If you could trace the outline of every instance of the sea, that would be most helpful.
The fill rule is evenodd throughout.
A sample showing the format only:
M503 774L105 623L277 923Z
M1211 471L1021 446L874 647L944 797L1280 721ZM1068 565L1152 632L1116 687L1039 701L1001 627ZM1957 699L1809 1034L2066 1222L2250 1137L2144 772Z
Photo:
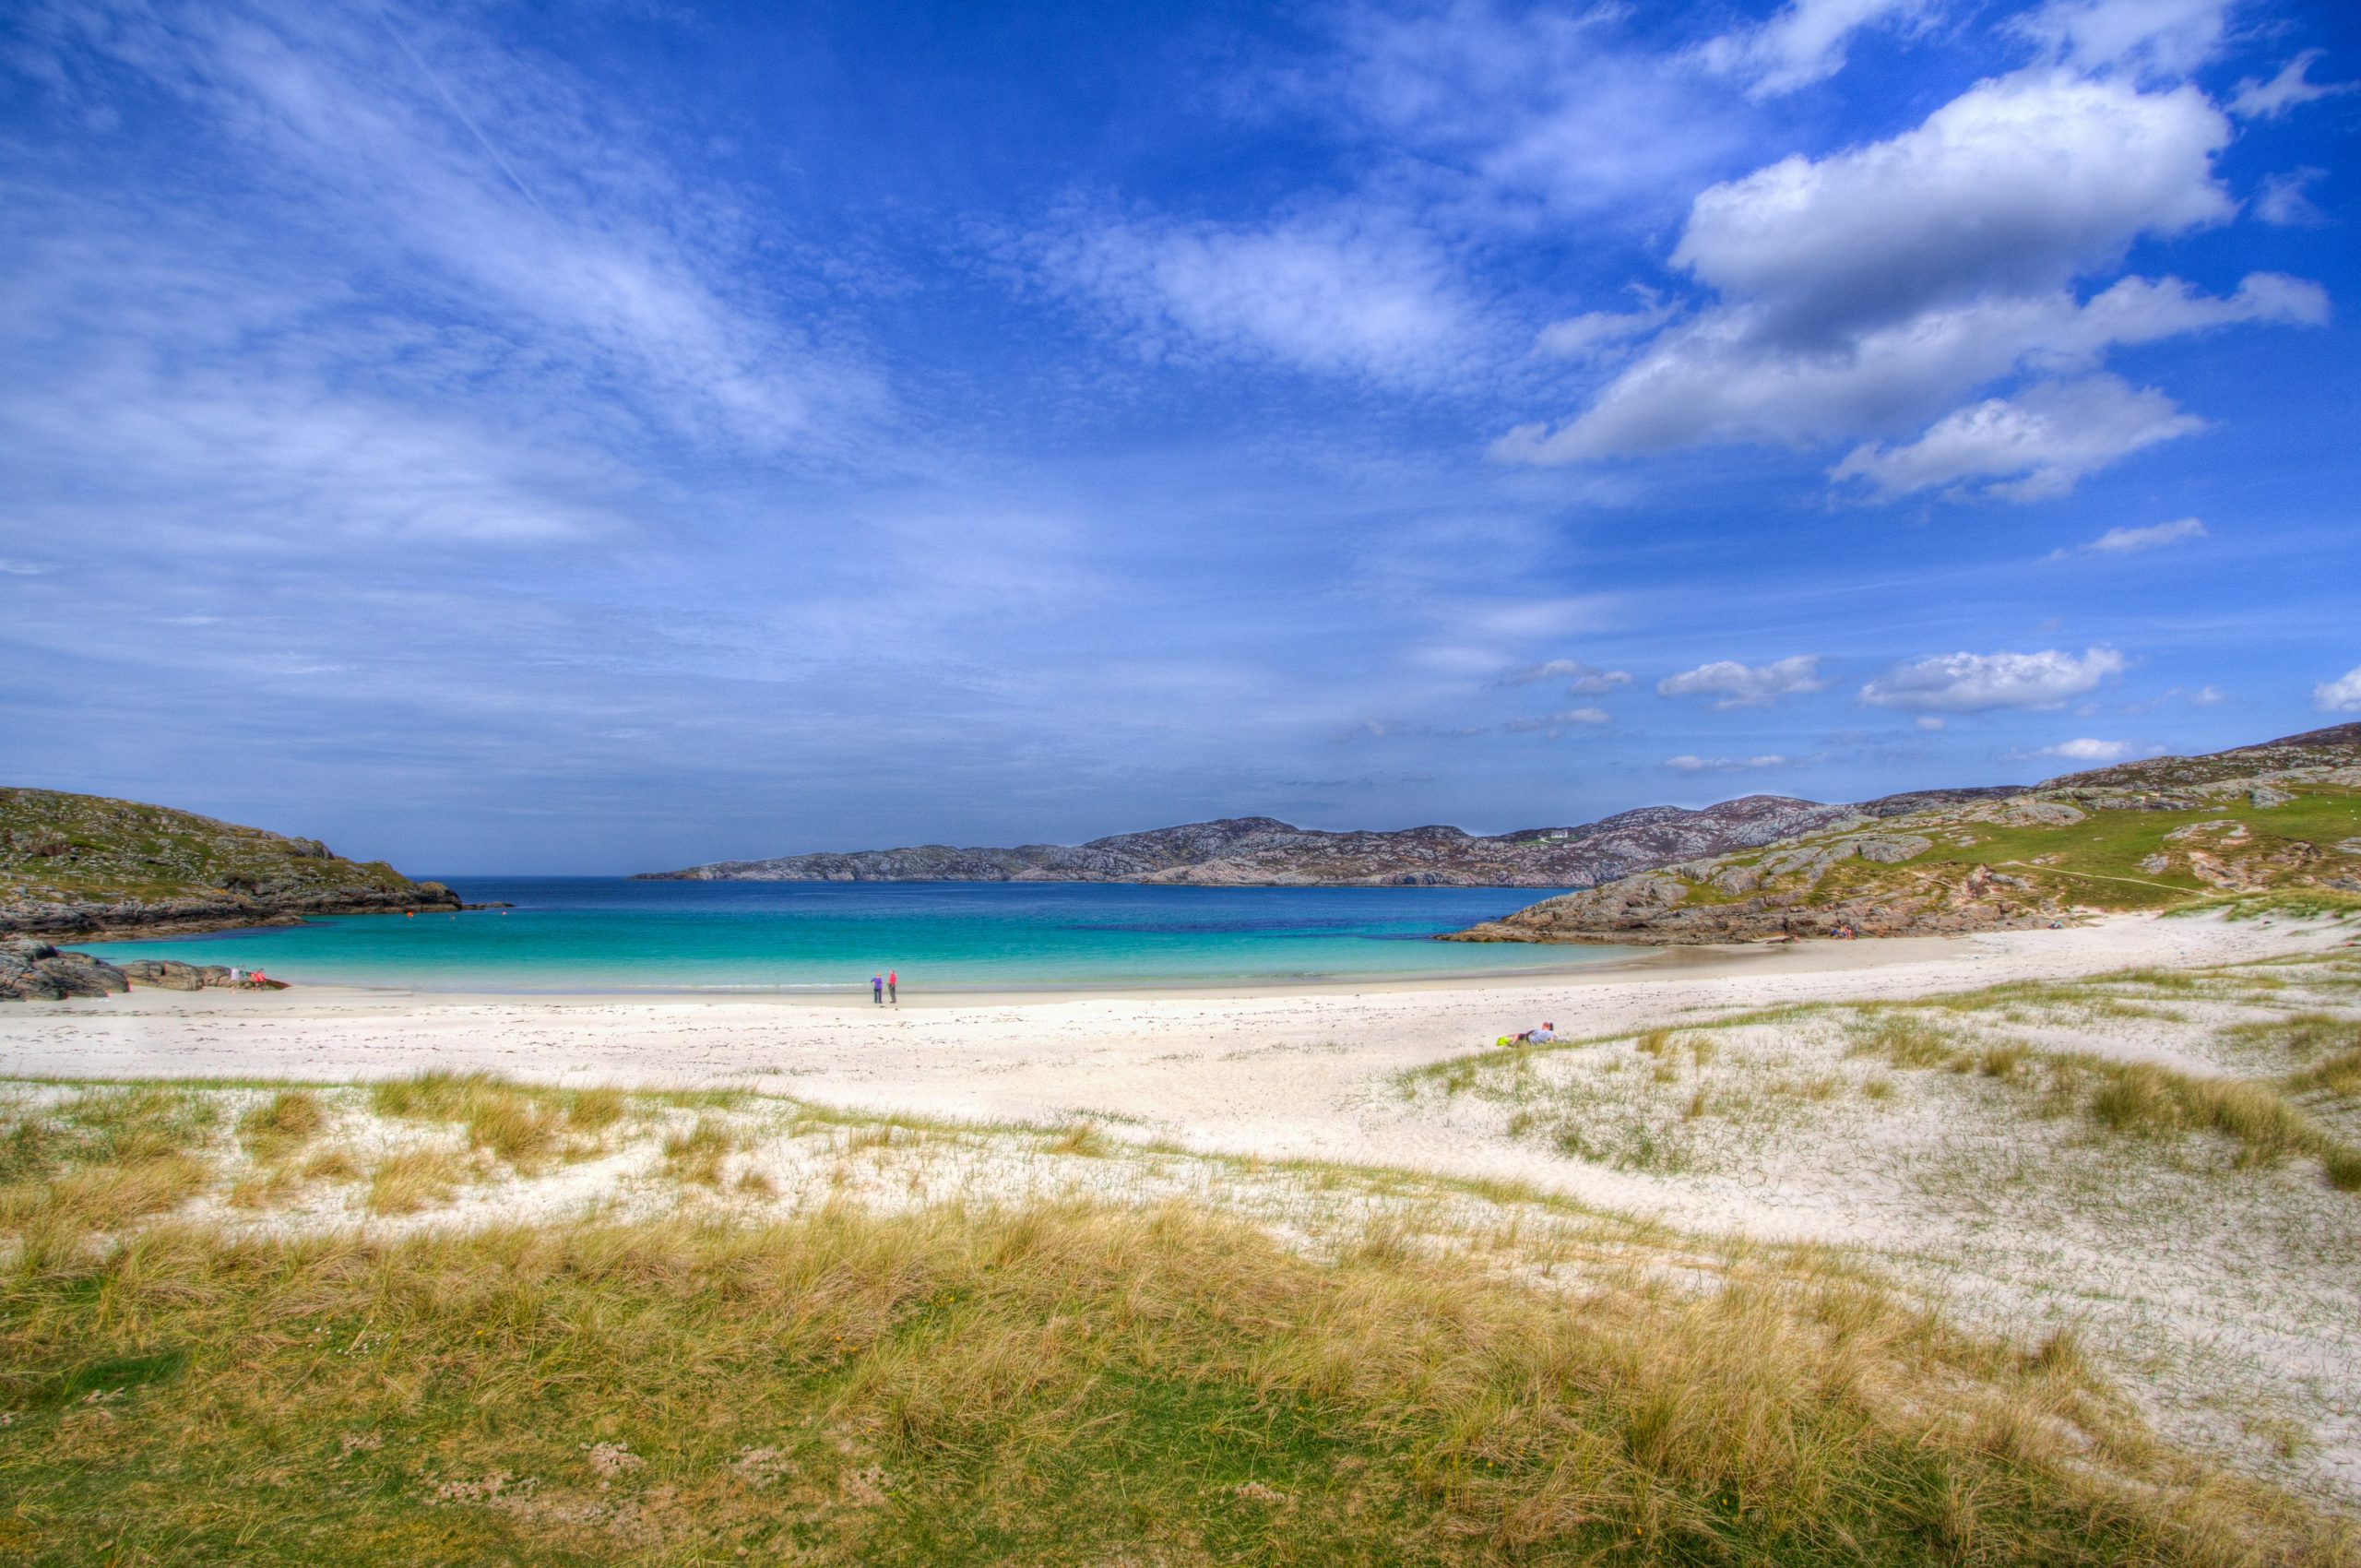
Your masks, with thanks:
M439 877L469 903L510 905L457 912L320 918L306 924L81 946L111 958L161 957L255 968L291 982L417 991L533 992L867 993L871 975L897 972L903 994L1458 977L1561 969L1629 955L1629 948L1439 943L1434 936L1513 911L1550 895L1536 888L1203 888L1108 884L671 882L617 878L452 875Z

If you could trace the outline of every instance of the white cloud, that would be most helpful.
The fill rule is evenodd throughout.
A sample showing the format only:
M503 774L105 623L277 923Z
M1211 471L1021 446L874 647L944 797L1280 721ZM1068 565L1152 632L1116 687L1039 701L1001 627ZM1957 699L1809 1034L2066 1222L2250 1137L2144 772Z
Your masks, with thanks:
M2252 206L2256 217L2265 222L2283 227L2310 227L2325 221L2324 215L2309 197L2306 188L2325 175L2325 169L2306 167L2290 172L2266 176Z
M2267 118L2278 116L2291 107L2361 89L2361 83L2349 81L2331 84L2313 83L2308 79L2308 69L2326 53L2317 48L2300 53L2267 82L2250 77L2240 81L2230 101L2233 112L2244 118Z
M1572 422L1518 426L1493 445L1502 459L1556 464L1731 442L1806 445L1936 421L1964 393L2018 374L2069 379L2093 372L2111 347L2244 322L2312 324L2326 319L2327 297L2314 283L2256 273L2231 297L2202 296L2178 279L2122 279L2084 302L2075 280L2117 263L2131 243L2226 220L2236 208L2212 169L2231 125L2194 86L2144 91L2133 81L2039 68L1981 83L1897 137L1815 160L1794 156L1700 194L1672 259L1719 299L1656 334ZM2014 469L2040 492L2186 427L2151 407L2133 431L2103 385L2027 395L2059 460L2039 457ZM2027 425L2026 410L1999 398L1962 423ZM2058 423L2074 412L2118 416L2080 441ZM1897 481L1924 462L1905 458L1884 465ZM1941 431L1943 447L1979 432L1956 426Z
M53 569L44 565L18 559L0 557L0 574L25 576L43 575Z
M2200 518L2190 517L2152 526L2132 528L2115 527L2081 548L2087 552L2108 553L2130 553L2153 549L2189 540L2207 537L2207 530Z
M1686 773L1768 769L1791 766L1794 760L1780 754L1768 754L1743 758L1702 757L1692 754L1683 754L1667 758L1660 766L1666 769Z
M1414 229L1376 212L1341 208L1253 227L1133 220L1097 223L1053 243L1042 257L1047 271L1061 286L1097 303L1143 352L1158 359L1211 355L1274 361L1312 372L1357 375L1392 385L1427 385L1454 376L1474 327L1473 314L1432 243Z
M1822 691L1829 683L1819 675L1817 656L1793 656L1754 668L1734 660L1714 661L1659 681L1656 691L1667 697L1700 695L1716 695L1715 708L1724 709L1767 706L1779 696Z
M1940 717L1931 716L1921 716L1914 720L1916 728L1923 731L1940 731L1946 728L1946 720Z
M2117 376L2104 374L2074 381L2042 383L2012 398L1989 399L1946 415L1916 442L1894 447L1864 444L1829 471L1833 481L1861 479L1880 500L1964 481L1993 481L1975 493L2019 502L2066 494L2083 475L2152 445L2201 431L2205 422L2180 411L2171 400L2153 388L2134 389Z
M1633 678L1627 671L1600 668L1577 659L1559 659L1513 670L1502 675L1494 684L1504 686L1523 685L1559 680L1566 680L1569 695L1599 695L1631 684Z
M1833 76L1845 65L1845 48L1855 31L1883 22L1914 22L1925 15L1928 0L1790 0L1781 10L1757 26L1712 40L1698 52L1708 70L1745 81L1749 97L1765 98L1786 93Z
M1780 328L1808 337L1901 319L1992 291L2041 292L2112 258L2137 234L2171 234L2227 219L2234 207L2211 175L2211 158L2228 140L2228 125L2195 88L2144 93L2126 84L2036 70L1979 84L1902 135L1816 161L1797 155L1700 194L1673 260L1720 292L1761 301Z
M2092 647L2080 657L2056 649L2031 653L1955 654L1927 657L1899 664L1863 687L1859 699L1872 706L1927 711L1966 713L2003 708L2052 709L2095 689L2106 677L2120 673L2127 664L2122 655L2108 647Z
M2085 738L2078 738L2038 749L2035 755L2082 762L2107 763L2117 761L2130 754L2134 748L2130 742Z
M2214 55L2224 36L2225 14L2235 0L2053 0L2015 23L2018 30L2046 44L2056 55L2085 69L2098 71L2124 69L2166 77L2183 77Z
M1628 312L1590 312L1549 324L1536 336L1536 350L1558 358L1586 358L1599 355L1612 347L1655 331L1676 313L1677 306L1663 301L1654 290L1637 289L1642 303L1640 308Z
M1508 731L1521 733L1540 732L1556 739L1569 726L1593 726L1610 722L1611 715L1603 709L1593 707L1583 707L1539 718L1520 719L1509 721L1504 727Z
M2361 712L2361 666L2357 666L2342 677L2317 684L2312 695L2314 706L2322 711L2340 712Z
M2219 686L2209 683L2189 694L2187 700L2193 706L2216 706L2228 701L2227 695Z

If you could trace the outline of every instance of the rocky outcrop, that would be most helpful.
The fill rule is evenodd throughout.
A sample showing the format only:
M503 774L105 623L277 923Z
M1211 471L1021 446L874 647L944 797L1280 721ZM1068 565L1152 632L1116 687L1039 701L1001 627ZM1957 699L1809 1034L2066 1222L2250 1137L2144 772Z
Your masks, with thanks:
M317 839L293 837L148 804L59 791L0 789L0 931L90 940L297 922L310 916L461 908L457 897L440 884L413 882L382 862L355 862L337 856Z
M0 1000L61 1000L76 997L101 997L128 991L129 980L120 968L84 953L64 952L47 944L20 940L0 940Z
M2318 844L2256 814L2275 812L2306 795L2351 800L2361 813L2361 725L2349 725L2202 758L2162 758L2071 776L2001 799L1921 797L1915 809L1889 815L1869 810L1764 847L1679 862L1548 899L1449 940L1687 944L1748 941L1784 936L1951 933L2047 924L2095 908L2155 907L2180 897L2305 885L2348 890L2340 858L2352 839ZM2204 817L2177 826L2155 822L2145 856L2126 866L2120 813L2204 812ZM2002 866L1989 849L1995 829L2013 834L2014 858Z
M89 941L101 941L266 926L299 925L312 916L392 913L411 910L457 910L464 907L456 894L438 883L420 882L402 889L354 889L333 892L261 887L251 893L73 901L0 897L0 930Z
M196 965L175 960L139 959L115 964L86 953L58 949L51 944L20 938L0 939L0 1000L53 1000L101 997L141 987L187 992L231 988L231 970L220 965ZM287 982L255 979L249 973L239 976L237 990L286 990Z
M1772 842L1802 832L1872 822L1927 805L2009 797L2017 786L1916 793L1856 804L1826 804L1775 796L1750 796L1700 810L1666 806L1641 808L1584 825L1477 836L1447 826L1352 833L1305 829L1267 816L1228 819L1095 839L1080 846L1030 845L1009 849L920 847L722 862L650 876L661 879L770 881L1059 881L1208 885L1493 885L1554 887L1591 885L1647 868Z

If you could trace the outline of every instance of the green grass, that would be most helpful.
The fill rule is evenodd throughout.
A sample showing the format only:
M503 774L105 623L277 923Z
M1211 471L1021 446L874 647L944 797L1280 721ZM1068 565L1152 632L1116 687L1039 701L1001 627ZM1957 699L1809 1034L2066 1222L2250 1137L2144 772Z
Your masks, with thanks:
M2169 912L2177 916L2218 914L2234 921L2263 918L2349 920L2361 915L2361 895L2323 887L2290 887L2255 893L2223 895L2196 900Z
M1869 1286L1806 1271L1741 1273L1703 1292L1622 1278L1565 1295L1518 1286L1384 1236L1324 1265L1283 1251L1259 1231L1191 1212L1056 1207L1008 1212L828 1213L758 1229L657 1224L246 1244L179 1229L0 1274L0 1554L25 1563L800 1562L885 1564L1772 1563L2330 1564L2352 1561L2337 1526L2283 1495L2208 1471L2157 1446L2066 1345L2032 1353L1966 1336Z
M22 788L0 788L0 891L38 889L76 899L154 898L187 894L271 889L303 894L397 892L410 885L395 870L380 862L360 863L299 852L303 846L279 835L153 805L106 798Z

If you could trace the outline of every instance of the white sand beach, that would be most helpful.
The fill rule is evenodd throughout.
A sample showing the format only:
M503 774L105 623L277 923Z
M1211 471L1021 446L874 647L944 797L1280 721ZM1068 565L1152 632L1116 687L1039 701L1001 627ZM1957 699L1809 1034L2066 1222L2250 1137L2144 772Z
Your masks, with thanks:
M1583 1211L1662 1226L1667 1246L1829 1245L1988 1329L2030 1340L2071 1327L2174 1436L2345 1505L2361 1495L2361 1194L2333 1191L2309 1158L2251 1168L2225 1139L2108 1136L2056 1096L2113 1063L2151 1062L2199 1077L2280 1078L2306 1063L2284 1036L2293 1019L2353 1017L2354 931L2330 922L2118 916L2057 931L1665 953L1552 975L1240 992L911 996L897 1007L804 1000L464 995L300 989L268 995L143 991L102 1001L12 1005L0 1013L0 1079L174 1079L343 1085L446 1068L569 1087L747 1089L730 1169L771 1204L980 1202L1062 1195L1210 1203L1308 1239L1394 1213L1438 1234L1513 1233ZM484 1178L425 1213L373 1216L353 1188L318 1187L267 1221L210 1197L199 1205L223 1223L403 1228L611 1213L666 1192L660 1127L584 1164ZM342 1090L339 1126L363 1165L421 1135L372 1116L363 1095ZM1879 1019L1936 1017L1950 1069L1878 1053ZM1495 1039L1548 1020L1584 1045L1542 1052L1498 1051Z
M2322 948L2344 940L2338 931L2279 922L2117 916L2062 930L1743 948L1683 948L1560 974L1245 990L910 995L896 1008L836 1000L469 994L305 988L259 995L146 990L102 1001L22 1004L0 1013L0 1076L278 1078L340 1082L442 1069L487 1070L534 1081L646 1087L733 1085L849 1108L974 1121L1048 1123L1095 1114L1121 1133L1227 1153L1403 1166L1463 1175L1512 1176L1581 1196L1630 1199L1622 1185L1564 1159L1474 1144L1406 1115L1377 1090L1399 1072L1467 1052L1547 1020L1573 1038L1666 1027L1737 1009L1819 1002L1893 999L2149 966L2197 968ZM1769 1211L1752 1218L1785 1229L1790 1218Z

